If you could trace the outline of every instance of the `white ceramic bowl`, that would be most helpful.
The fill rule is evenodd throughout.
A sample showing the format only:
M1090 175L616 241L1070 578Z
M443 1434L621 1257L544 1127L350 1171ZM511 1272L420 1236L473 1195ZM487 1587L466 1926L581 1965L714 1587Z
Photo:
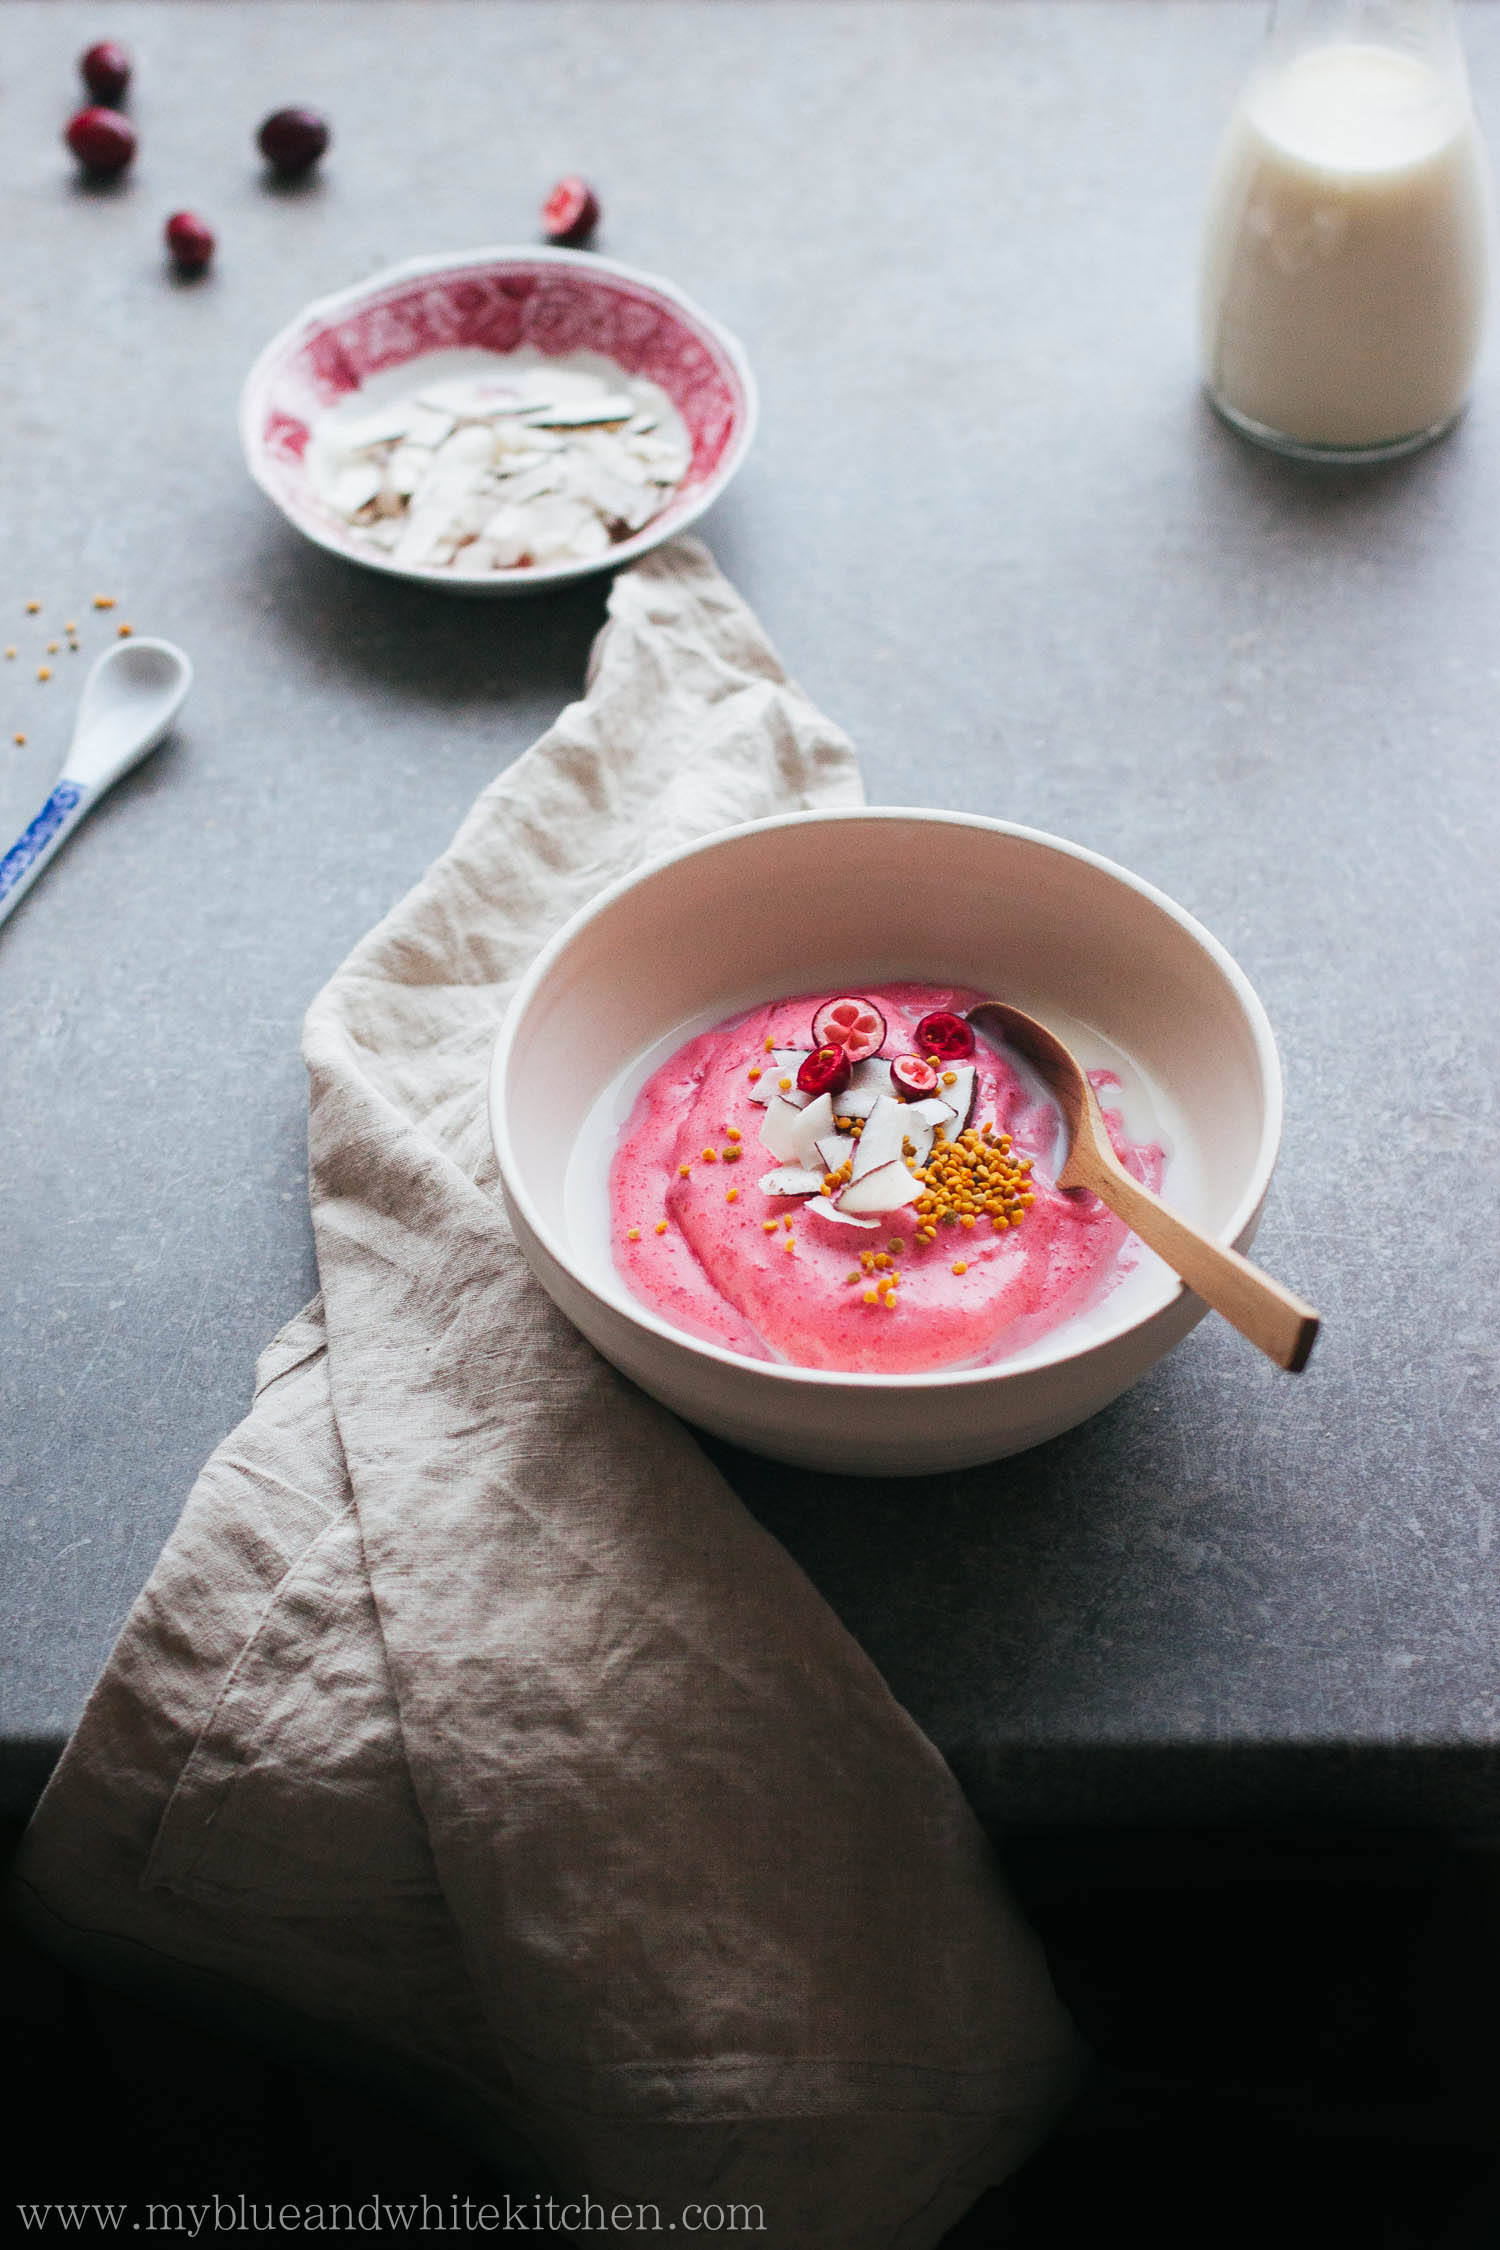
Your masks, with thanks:
M326 550L388 575L459 594L497 596L533 592L630 562L693 523L720 496L750 447L757 415L756 385L737 339L670 284L591 252L520 246L414 259L304 308L262 351L246 381L240 404L240 436L250 474L296 529ZM524 566L467 578L441 568L403 566L372 545L319 495L305 463L309 439L317 418L361 388L376 400L400 393L409 364L442 352L448 373L472 371L520 345L553 355L587 350L661 385L683 418L692 447L688 472L665 507L643 529L596 560Z
M607 890L549 943L519 989L495 1047L490 1086L491 1125L505 1197L523 1253L554 1301L612 1363L688 1420L753 1451L803 1466L871 1474L912 1474L965 1467L1023 1449L1077 1424L1114 1398L1187 1334L1206 1308L1153 1256L1082 1325L1067 1324L1013 1361L911 1375L849 1374L751 1360L678 1331L630 1295L592 1229L570 1223L569 1158L599 1098L656 1042L765 999L909 978L977 987L1028 1009L1079 1041L1086 1064L1119 1054L1154 1100L1172 1145L1163 1194L1223 1242L1249 1247L1278 1152L1282 1104L1280 1070L1267 1015L1241 970L1203 927L1154 888L1092 852L1029 829L954 813L875 808L765 820L677 852Z

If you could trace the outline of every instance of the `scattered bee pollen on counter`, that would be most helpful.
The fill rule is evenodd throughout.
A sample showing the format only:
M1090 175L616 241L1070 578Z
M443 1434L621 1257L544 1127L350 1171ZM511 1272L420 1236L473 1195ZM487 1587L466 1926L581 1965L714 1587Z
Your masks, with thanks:
M4 651L5 658L8 660L14 659L17 653L15 646L7 645Z
M731 1146L724 1149L720 1153L721 1160L727 1163L740 1160L744 1152L740 1146Z
M731 1126L726 1128L726 1137L733 1142L738 1142L743 1138L740 1129Z
M627 1239L633 1241L638 1241L640 1238L640 1231L639 1227L631 1227L627 1232Z
M50 679L52 675L50 666L43 665L38 668L37 675L38 680L44 682Z
M45 645L48 655L58 653L60 648L60 644L54 640Z
M863 1292L863 1302L869 1305L875 1305L879 1300L877 1291L871 1289Z
M895 1237L890 1240L888 1246L891 1253L898 1254L904 1251L905 1245L903 1238Z
M93 607L97 610L108 610L115 607L115 597L107 595L95 595L93 599Z
M968 1269L967 1262L961 1260L955 1262L952 1267L952 1270L955 1275L963 1275Z
M26 602L25 608L28 614L37 614L41 609L42 605L40 601L35 599L31 599Z
M789 1232L793 1229L794 1221L791 1217L785 1217L782 1222L785 1229Z
M847 1274L845 1278L845 1286L856 1284L861 1280L862 1276L860 1271L856 1269Z
M785 1253L789 1255L794 1253L796 1248L796 1241L795 1236L789 1235L783 1240L782 1246Z
M76 621L64 621L64 632L71 635L76 633L78 629Z
M664 1235L668 1230L668 1222L664 1219L656 1223L655 1232L659 1235Z
M681 1163L678 1168L679 1177L686 1178L690 1176L691 1172L691 1165L688 1163Z
M956 1072L949 1070L942 1073L942 1084L950 1086L956 1083Z
M739 1191L737 1187L733 1187L726 1191L726 1202L733 1203L738 1199Z
M783 1076L778 1081L779 1088L783 1092L789 1091L792 1086L792 1079L788 1076Z
M12 738L17 746L25 746L27 738L24 732L17 731Z
M873 1264L880 1269L888 1268L891 1264L891 1257L885 1252L873 1253Z
M704 1146L701 1152L702 1161L711 1162L718 1162L718 1151L711 1146Z
M133 628L129 623L121 623L117 629L118 636L123 638L132 636Z
M778 1228L778 1221L774 1218L762 1221L763 1230L769 1234L773 1234L777 1232Z
M756 1083L762 1075L762 1070L758 1067L751 1067L748 1071L747 1075L750 1083Z
M775 1045L774 1038L767 1034L764 1040L764 1047L763 1051L767 1053L773 1053Z

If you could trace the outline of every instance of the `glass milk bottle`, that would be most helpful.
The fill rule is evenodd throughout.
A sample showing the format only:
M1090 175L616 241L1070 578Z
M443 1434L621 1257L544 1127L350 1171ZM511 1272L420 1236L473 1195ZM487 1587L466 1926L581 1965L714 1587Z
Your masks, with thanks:
M1449 0L1278 0L1262 55L1229 121L1211 187L1201 270L1200 315L1205 380L1216 408L1246 435L1283 452L1314 459L1373 461L1413 451L1448 427L1467 397L1482 328L1490 251L1490 188Z

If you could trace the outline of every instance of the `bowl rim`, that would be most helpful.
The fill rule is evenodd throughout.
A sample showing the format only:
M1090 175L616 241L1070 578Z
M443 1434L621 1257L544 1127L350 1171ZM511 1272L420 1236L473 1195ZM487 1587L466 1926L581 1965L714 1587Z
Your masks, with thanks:
M628 563L693 525L721 495L742 464L759 426L759 391L744 347L732 332L671 281L603 254L548 245L484 245L470 251L429 253L398 262L341 289L308 302L272 336L257 355L241 386L237 416L241 446L252 480L296 531L327 552L400 581L461 593L526 592L569 583ZM487 265L493 268L520 261L555 265L595 275L604 274L646 288L667 300L719 347L738 379L744 401L719 466L678 513L669 506L629 539L616 543L603 558L528 568L524 576L495 572L493 580L458 580L440 568L400 566L382 552L362 553L313 521L292 512L266 472L257 406L273 366L299 342L396 284L429 275Z
M555 963L585 927L605 914L627 893L669 868L750 835L792 827L881 820L911 820L977 829L1040 845L1099 870L1154 904L1209 956L1238 1000L1262 1072L1265 1095L1261 1128L1249 1182L1216 1239L1232 1246L1261 1209L1279 1152L1284 1110L1283 1074L1269 1017L1249 979L1220 941L1165 892L1106 856L1037 828L980 815L903 805L802 809L737 825L660 855L611 883L571 917L540 950L514 992L494 1043L488 1079L489 1126L503 1192L545 1251L595 1304L704 1361L783 1382L825 1390L846 1388L882 1392L1021 1381L1075 1360L1084 1360L1161 1317L1188 1292L1181 1280L1160 1303L1105 1324L1083 1341L1047 1350L1045 1340L1014 1362L904 1373L808 1368L781 1361L759 1361L683 1331L628 1295L607 1297L581 1274L570 1251L544 1219L522 1181L504 1116L503 1091L515 1037L523 1017Z

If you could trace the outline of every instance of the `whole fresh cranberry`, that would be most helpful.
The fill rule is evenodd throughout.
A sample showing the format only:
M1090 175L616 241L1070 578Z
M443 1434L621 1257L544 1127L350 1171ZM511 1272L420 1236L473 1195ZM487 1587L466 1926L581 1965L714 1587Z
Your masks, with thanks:
M195 213L184 210L172 214L165 226L165 239L172 262L178 272L186 277L200 275L211 261L215 247L215 236L204 220Z
M117 105L125 93L131 76L132 62L129 52L117 42L105 40L90 46L80 58L79 67L84 82L96 102L112 106Z
M102 106L91 106L77 113L70 121L65 136L68 147L87 172L98 178L110 177L125 171L136 153L136 134L128 119L113 109Z
M275 172L282 178L294 179L310 171L329 146L330 134L326 120L310 109L293 107L277 111L266 118L257 135L257 146Z
M597 196L587 182L578 176L567 176L556 184L542 206L541 219L546 240L555 244L573 246L586 241L600 222L601 210Z

